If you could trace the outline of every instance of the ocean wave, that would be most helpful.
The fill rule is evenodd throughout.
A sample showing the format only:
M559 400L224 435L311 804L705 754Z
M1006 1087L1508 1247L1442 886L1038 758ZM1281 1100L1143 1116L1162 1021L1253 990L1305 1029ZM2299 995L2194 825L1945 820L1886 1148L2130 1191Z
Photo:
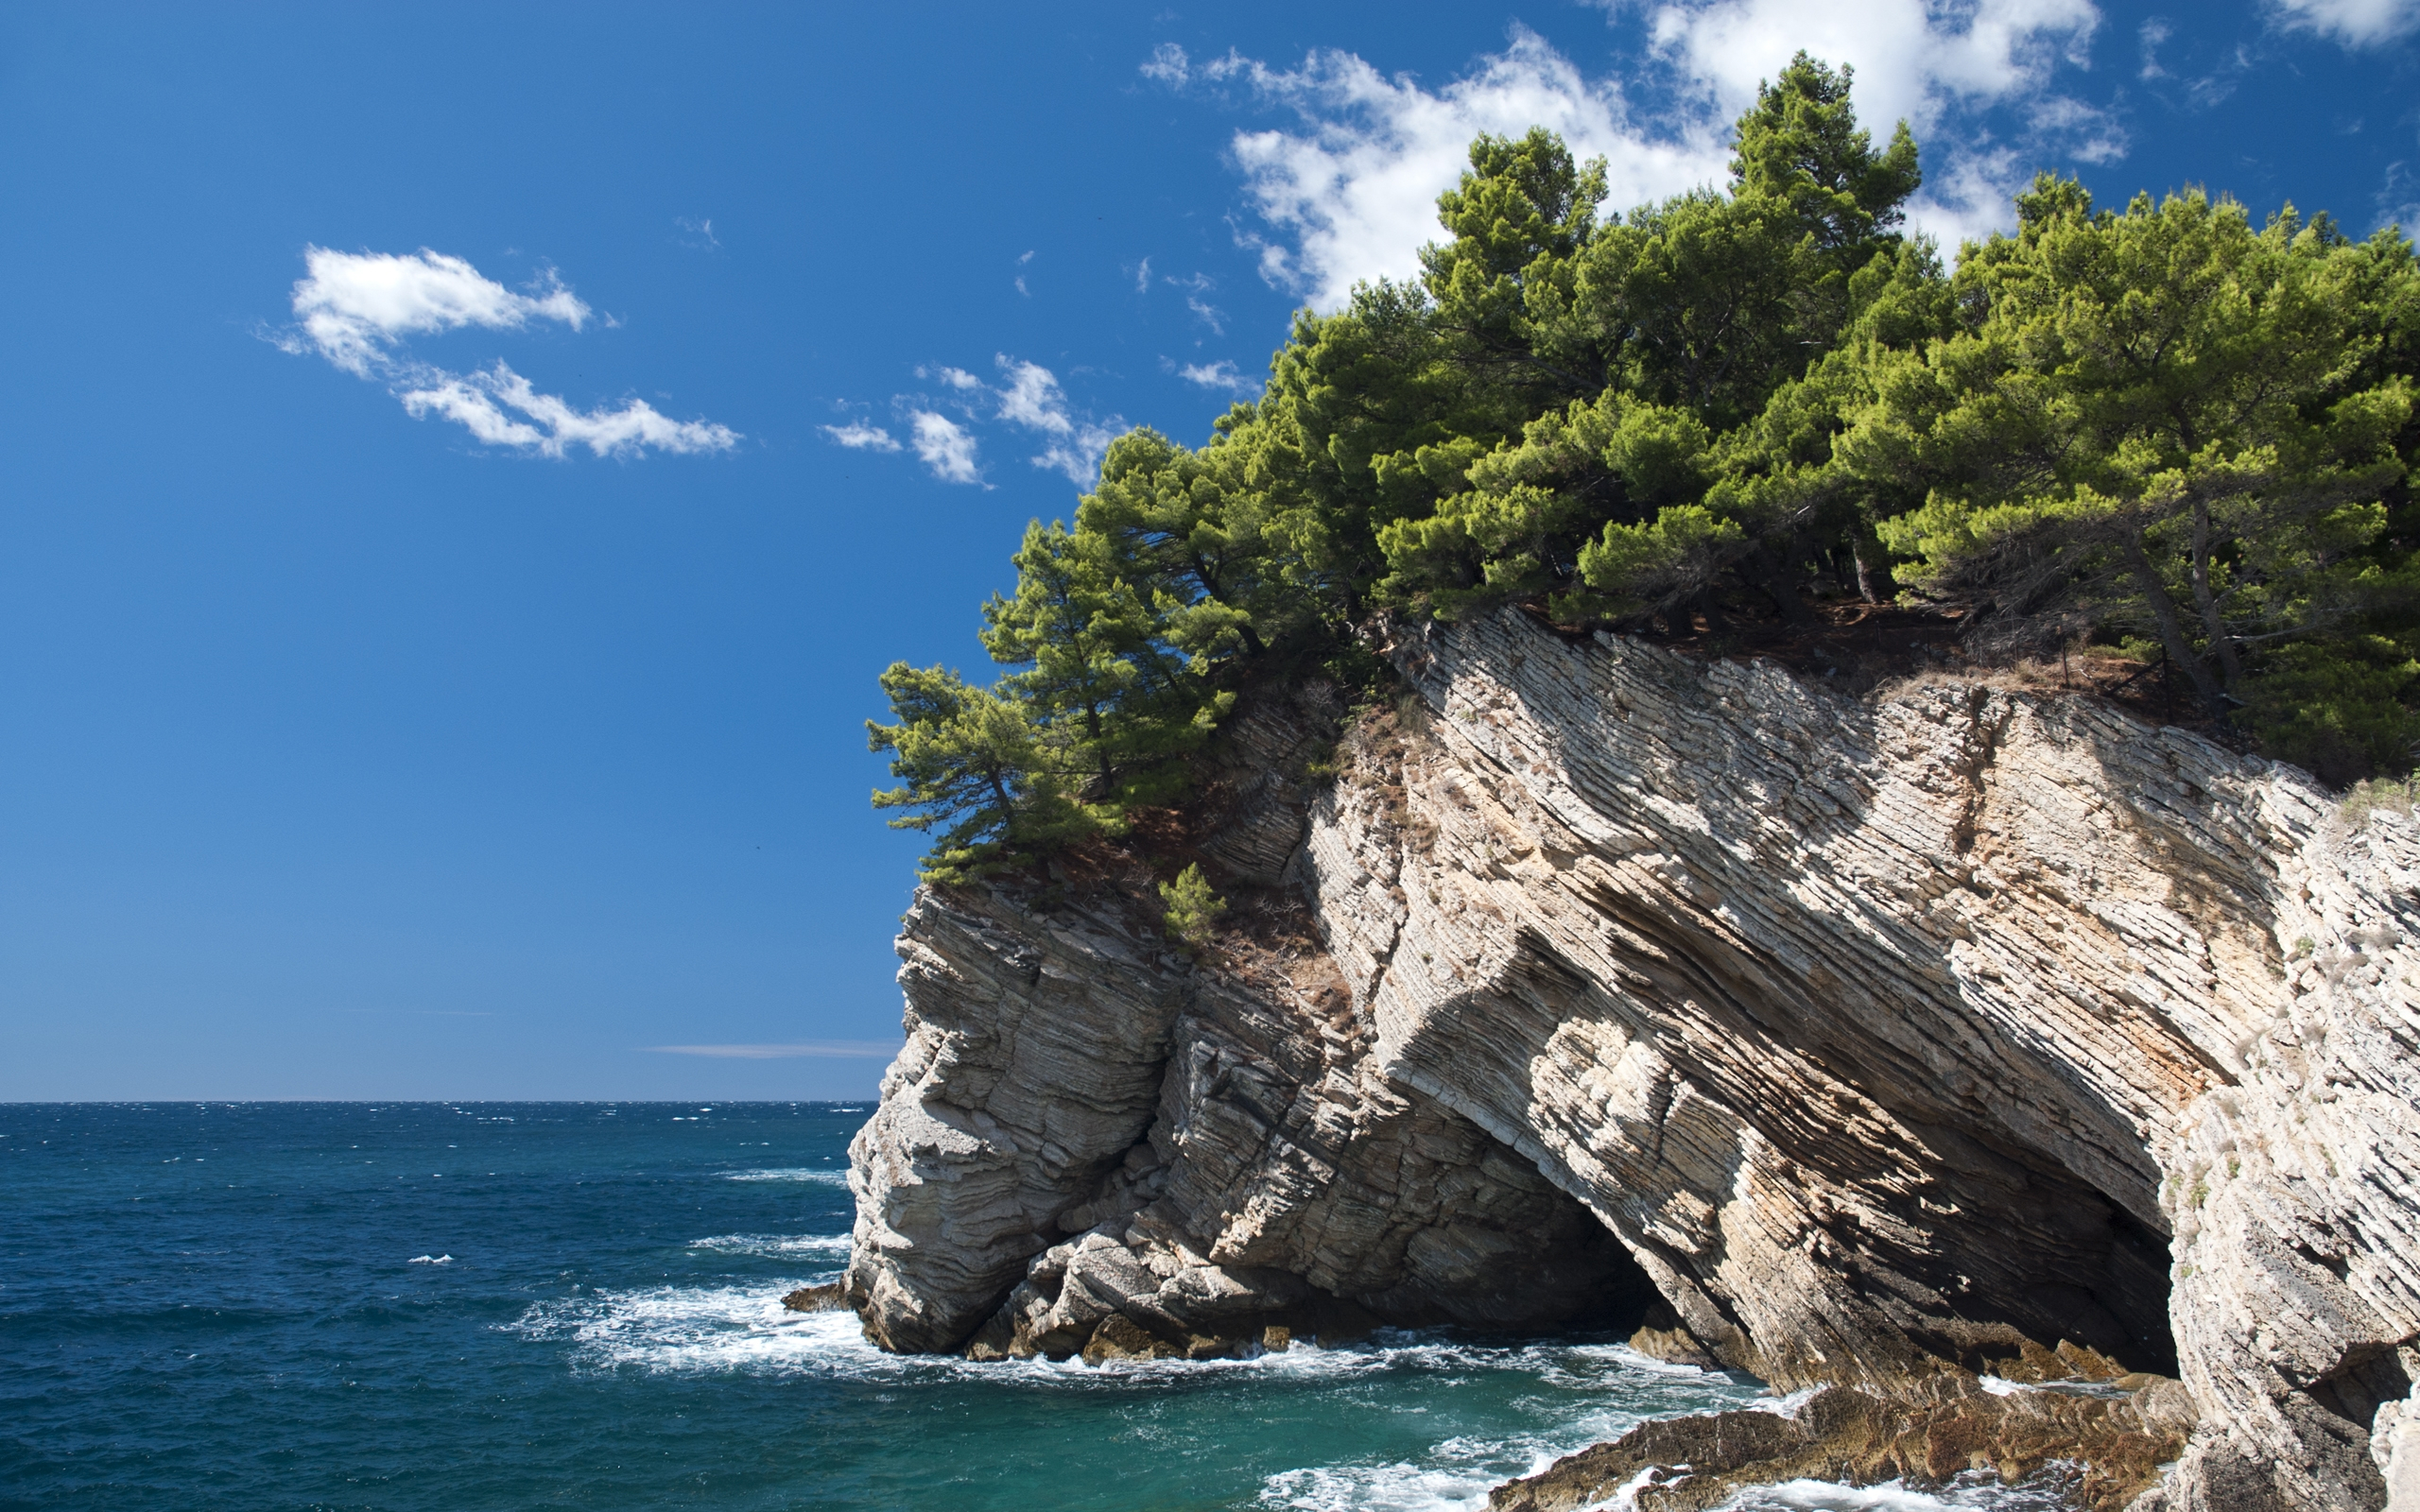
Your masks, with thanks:
M848 1234L825 1235L729 1234L692 1240L687 1247L695 1250L770 1258L809 1258L846 1262L851 1250L851 1238Z
M1396 1462L1388 1464L1321 1467L1281 1472L1266 1479L1256 1505L1313 1512L1463 1512L1486 1506L1490 1490L1508 1477L1500 1473L1474 1473L1466 1469Z
M649 1372L681 1374L802 1370L832 1347L833 1319L855 1331L856 1319L850 1314L792 1314L779 1300L787 1284L774 1281L764 1286L703 1288L671 1286L596 1292L532 1305L510 1329L531 1340L569 1344L576 1367L606 1370L631 1367Z
M847 1180L846 1169L823 1168L768 1168L723 1173L726 1179L741 1181L763 1181L804 1182L845 1187Z
M579 1367L633 1367L655 1371L772 1370L862 1382L910 1383L960 1379L1022 1389L1124 1392L1229 1373L1276 1380L1349 1381L1409 1370L1443 1374L1501 1369L1614 1389L1609 1398L1558 1422L1559 1453L1617 1435L1646 1416L1646 1398L1671 1400L1672 1379L1666 1372L1648 1373L1618 1347L1547 1343L1509 1345L1476 1342L1428 1331L1383 1331L1367 1341L1327 1348L1302 1342L1284 1351L1227 1360L1115 1360L1089 1366L1078 1359L974 1363L954 1356L890 1355L866 1341L856 1314L844 1310L802 1314L783 1310L779 1297L801 1280L770 1280L753 1284L601 1290L535 1304L510 1328L531 1339L567 1343ZM792 1254L839 1259L846 1253L844 1236L729 1235L694 1242L694 1247L737 1251L756 1243L800 1246ZM1754 1390L1723 1376L1703 1373L1705 1407L1740 1405ZM1626 1384L1640 1396L1635 1404L1616 1400Z
M1525 1472L1474 1465L1457 1465L1441 1452L1442 1463L1392 1463L1319 1467L1268 1476L1255 1505L1299 1512L1478 1512L1485 1507L1494 1487L1519 1474L1542 1470L1550 1460L1535 1464ZM2051 1512L2071 1505L2072 1480L2054 1473L2016 1486L2003 1486L1990 1471L1965 1474L1935 1493L1913 1489L1897 1481L1862 1488L1805 1479L1747 1489L1717 1508L1715 1512ZM1651 1469L1582 1512L1634 1512L1637 1493L1655 1473ZM1494 1446L1488 1456L1500 1466L1505 1446Z
M1721 1505L1716 1512L2049 1512L2071 1505L2076 1476L2071 1467L2058 1466L2018 1486L2005 1486L1989 1470L1962 1474L1936 1492L1912 1489L1897 1480L1863 1488L1803 1480L1748 1489Z

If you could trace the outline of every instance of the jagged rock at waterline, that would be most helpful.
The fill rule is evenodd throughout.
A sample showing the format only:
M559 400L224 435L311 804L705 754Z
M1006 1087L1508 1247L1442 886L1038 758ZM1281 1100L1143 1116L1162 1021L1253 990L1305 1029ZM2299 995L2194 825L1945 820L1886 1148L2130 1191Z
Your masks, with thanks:
M1884 1397L1857 1387L1820 1390L1789 1415L1754 1410L1647 1422L1617 1440L1566 1457L1547 1469L1495 1489L1489 1512L1572 1512L1612 1502L1646 1512L1702 1512L1728 1501L1744 1487L1800 1479L1866 1485L1896 1480L1936 1485L1985 1471L2012 1484L2056 1478L2072 1503L2092 1512L2116 1512L2157 1486L2164 1463L2176 1459L2195 1420L2182 1385L2165 1378L2122 1400L2053 1393L1992 1394L1962 1378L1945 1376L1919 1390Z
M873 1338L896 1349L1190 1354L1251 1349L1270 1328L1335 1332L1381 1321L1630 1328L1645 1351L1751 1370L1782 1389L1852 1385L1889 1400L1929 1400L1983 1372L2014 1382L2175 1375L2200 1426L2147 1506L2383 1506L2420 1337L2420 1018L2411 979L2420 828L2392 812L2349 820L2306 777L2080 699L1946 680L1849 699L1767 664L1702 663L1612 635L1570 642L1510 614L1407 631L1392 651L1418 703L1348 730L1330 783L1304 777L1336 714L1312 690L1268 701L1230 724L1230 765L1261 775L1232 809L1240 865L1298 890L1306 943L1237 947L1197 967L1161 944L1150 909L1115 886L924 892L901 935L909 1040L852 1156L859 1215L848 1287Z

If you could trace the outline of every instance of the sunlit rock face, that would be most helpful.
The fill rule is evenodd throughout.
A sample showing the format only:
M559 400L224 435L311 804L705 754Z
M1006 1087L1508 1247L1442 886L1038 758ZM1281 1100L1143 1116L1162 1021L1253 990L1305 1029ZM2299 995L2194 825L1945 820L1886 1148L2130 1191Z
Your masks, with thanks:
M1268 1328L1346 1327L1356 1315L1533 1326L1634 1308L1644 1278L1668 1311L1648 1335L1793 1386L1840 1383L1898 1392L1936 1377L2177 1374L2201 1419L2160 1499L2172 1507L2382 1506L2420 1334L2420 1021L2410 978L2420 833L2392 813L2349 821L2303 776L2079 700L1947 680L1851 700L1769 664L1703 663L1613 636L1570 641L1511 616L1409 630L1392 649L1418 703L1352 727L1324 782L1303 777L1333 713L1302 693L1236 722L1230 757L1229 875L1299 889L1305 937L1189 964L1156 938L1149 900L1112 888L924 896L902 935L910 1039L855 1156L860 1215L851 1290L873 1335L896 1349L1200 1353L1246 1347Z

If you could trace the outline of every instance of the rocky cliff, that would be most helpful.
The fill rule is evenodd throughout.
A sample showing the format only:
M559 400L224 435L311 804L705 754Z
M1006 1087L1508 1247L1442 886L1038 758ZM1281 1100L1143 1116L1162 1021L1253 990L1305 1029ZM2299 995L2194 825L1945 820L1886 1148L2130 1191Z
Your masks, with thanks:
M2420 1412L2402 1417L2420 1361L2420 1020L2409 924L2420 907L2420 829L2394 813L2350 821L2306 777L2077 699L1948 680L1853 699L1768 664L1701 663L1613 636L1573 643L1511 616L1409 631L1392 650L1417 700L1353 725L1321 780L1337 716L1313 692L1270 699L1234 726L1203 856L1222 883L1262 887L1258 922L1197 965L1159 939L1144 885L1120 877L921 895L901 937L909 1040L853 1154L858 1217L849 1291L873 1337L893 1349L1002 1353L1226 1352L1287 1332L1390 1321L1642 1326L1641 1347L1752 1371L1781 1388L1843 1384L1880 1401L1958 1398L1975 1376L2182 1379L2128 1430L2192 1437L2146 1506L2384 1506L2389 1474L2420 1475Z

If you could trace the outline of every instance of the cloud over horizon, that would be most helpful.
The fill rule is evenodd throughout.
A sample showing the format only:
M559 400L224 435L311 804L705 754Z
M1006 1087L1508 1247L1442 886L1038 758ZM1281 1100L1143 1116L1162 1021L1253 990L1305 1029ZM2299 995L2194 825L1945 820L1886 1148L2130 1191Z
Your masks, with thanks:
M317 353L340 369L367 380L383 382L415 419L434 415L461 424L480 442L560 458L579 445L600 456L655 449L678 454L728 451L740 437L720 423L671 421L642 400L631 399L620 407L581 410L561 397L542 392L500 359L485 369L461 374L407 357L403 338L469 328L517 332L536 320L552 320L580 332L595 314L549 269L532 293L519 294L480 274L467 260L424 249L414 254L346 253L313 245L305 247L305 276L293 285L291 306L297 324L273 338L289 354Z
M804 1057L829 1058L890 1058L898 1054L900 1045L865 1041L815 1041L791 1043L659 1045L645 1047L646 1052L718 1058L760 1059Z

